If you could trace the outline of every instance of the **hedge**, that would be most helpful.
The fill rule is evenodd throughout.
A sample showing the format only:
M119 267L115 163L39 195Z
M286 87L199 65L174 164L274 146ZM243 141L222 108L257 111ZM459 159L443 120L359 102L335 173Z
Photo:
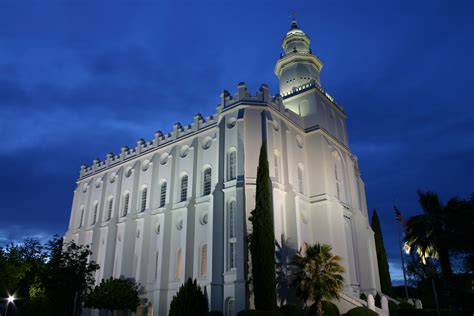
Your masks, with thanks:
M285 315L286 316L304 316L303 308L299 305L295 304L285 304L279 308L279 311Z
M389 299L388 303L389 311L389 315L392 316L396 316L398 315L398 311L400 308L398 304L393 301L390 301Z
M339 316L340 314L338 307L335 304L328 301L324 301L323 300L322 305L324 316ZM316 305L314 304L312 304L307 311L307 314L305 315L315 315L316 313Z
M378 314L376 312L369 309L365 307L356 307L352 309L345 315L348 316L378 316Z
M278 311L269 311L251 310L242 310L236 315L239 316L285 316L284 314Z

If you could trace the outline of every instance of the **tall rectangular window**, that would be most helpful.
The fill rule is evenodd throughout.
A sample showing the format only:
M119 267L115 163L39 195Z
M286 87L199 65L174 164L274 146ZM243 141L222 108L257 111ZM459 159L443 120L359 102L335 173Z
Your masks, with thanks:
M176 264L176 273L175 275L176 279L179 279L181 275L182 265L182 258L181 249L178 249L177 253Z
M210 194L211 192L211 179L212 173L211 168L206 168L203 175L203 195L205 196Z
M231 201L229 204L228 221L229 225L229 238L235 238L235 201Z
M160 202L159 207L164 207L166 203L166 197L167 187L167 183L166 181L162 183L160 189Z
M140 212L144 212L146 208L147 196L147 187L143 187L141 197L141 199Z
M98 209L99 206L98 201L95 201L94 203L93 212L93 216L91 222L92 225L96 223L97 219Z
M183 175L181 179L180 201L182 202L187 200L188 181L188 177L187 175Z
M235 255L236 250L235 221L236 206L236 202L235 201L231 201L228 205L228 220L227 218L228 224L228 229L227 233L228 243L228 260L227 258L228 266L228 270L232 269L236 267L236 258L235 260L236 254Z
M231 151L228 155L228 180L232 180L236 179L236 151Z
M106 221L107 219L107 221L111 219L113 210L113 198L111 197L109 198L108 209Z
M126 192L124 196L124 200L123 211L123 216L126 216L128 214L129 204L130 196L129 192Z
M159 253L157 250L155 257L155 267L154 280L157 280L158 276L159 259Z
M275 178L278 182L279 176L279 159L278 155L275 154L274 157L274 170Z
M200 276L207 276L207 244L204 244L201 249L201 253L200 268Z
M233 269L236 268L235 248L235 241L231 241L230 243L229 241L229 269Z
M81 206L80 211L80 215L79 222L77 226L77 228L81 228L83 224L84 212L84 206Z
M301 166L298 166L297 170L298 184L298 189L299 193L303 194L304 193L303 178L303 171Z

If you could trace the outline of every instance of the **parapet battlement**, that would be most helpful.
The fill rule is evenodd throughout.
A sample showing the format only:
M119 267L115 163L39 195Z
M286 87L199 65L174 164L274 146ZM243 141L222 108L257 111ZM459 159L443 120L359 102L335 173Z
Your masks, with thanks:
M283 100L289 97L316 87L324 95L337 107L342 110L328 94L313 82L307 84L294 90L291 94L286 94L283 98L278 94L271 96L269 92L269 88L267 84L262 84L256 94L252 95L248 90L245 82L239 82L236 93L232 95L225 89L221 94L221 101L217 108L217 112L213 115L208 116L204 118L200 113L195 114L193 123L183 126L180 122L174 123L172 132L166 133L159 131L155 132L153 140L147 141L141 139L137 140L135 148L130 148L127 146L122 146L120 154L108 153L105 160L94 159L91 166L85 164L81 165L79 180L101 171L143 154L169 145L188 136L217 125L220 119L220 114L225 112L235 106L245 103L256 104L264 106L269 106L279 112L301 128L305 128L304 118L284 107Z

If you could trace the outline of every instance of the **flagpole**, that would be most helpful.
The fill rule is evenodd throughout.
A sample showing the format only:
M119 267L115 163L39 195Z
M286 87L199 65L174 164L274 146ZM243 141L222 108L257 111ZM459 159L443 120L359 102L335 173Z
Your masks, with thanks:
M400 232L400 228L398 227L401 225L397 225L397 231L399 244L401 261L402 263L402 268L404 281L404 285L406 297L407 303L409 299L409 297L407 283L407 281L405 269L405 265L402 247Z

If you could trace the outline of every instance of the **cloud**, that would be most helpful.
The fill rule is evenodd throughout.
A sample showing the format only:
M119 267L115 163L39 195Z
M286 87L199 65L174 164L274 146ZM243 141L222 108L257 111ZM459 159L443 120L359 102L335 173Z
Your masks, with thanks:
M400 260L396 261L397 260L389 260L389 269L391 277L392 283L392 284L396 285L400 285L404 284L403 270L401 266Z
M15 225L11 225L7 228L0 228L0 247L4 247L12 243L15 244L21 244L25 239L29 238L33 238L38 240L43 244L52 239L55 233L52 233L48 231L40 230L33 226Z

